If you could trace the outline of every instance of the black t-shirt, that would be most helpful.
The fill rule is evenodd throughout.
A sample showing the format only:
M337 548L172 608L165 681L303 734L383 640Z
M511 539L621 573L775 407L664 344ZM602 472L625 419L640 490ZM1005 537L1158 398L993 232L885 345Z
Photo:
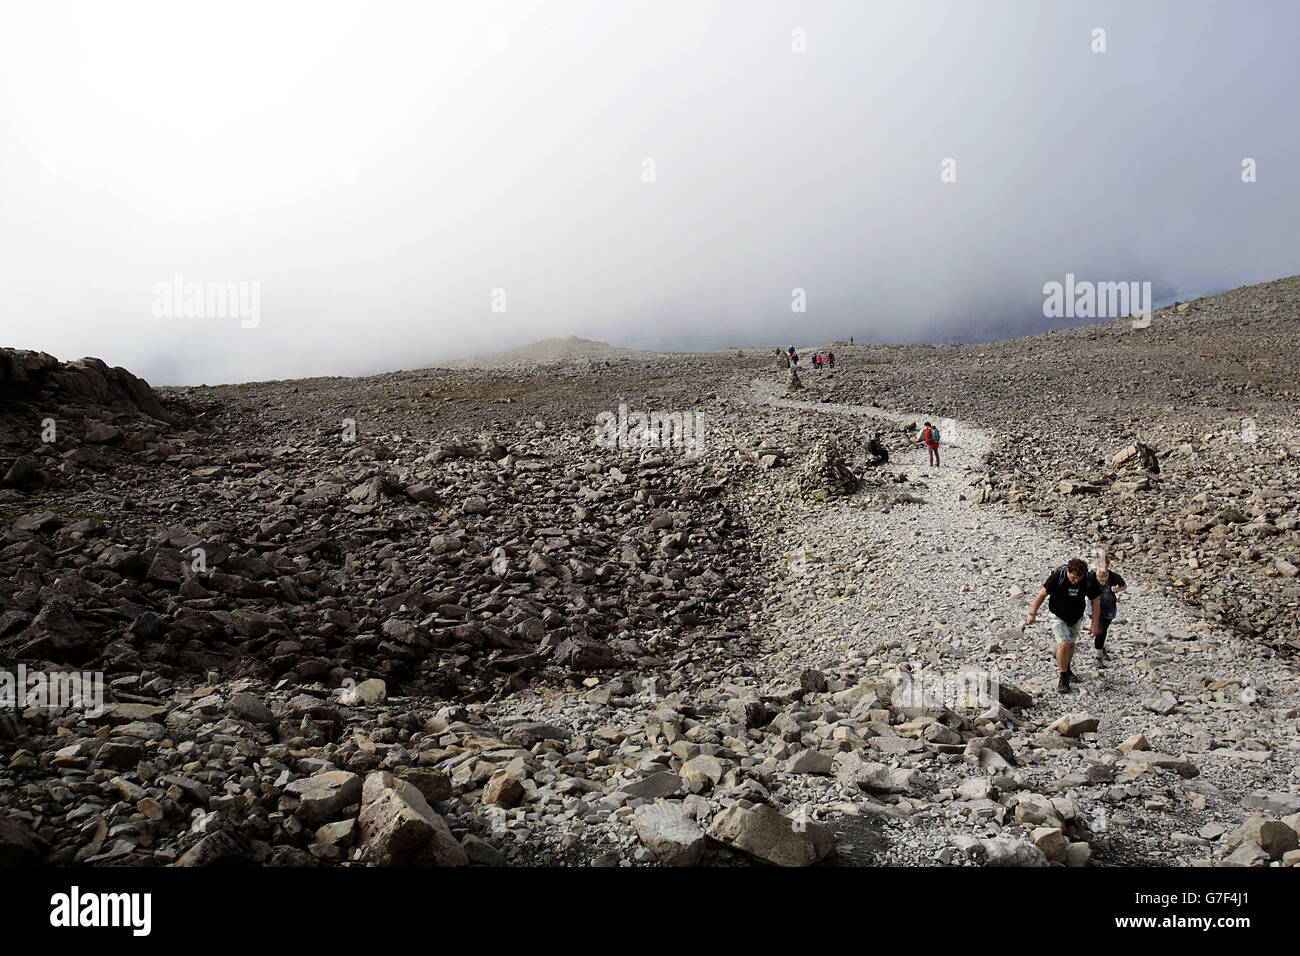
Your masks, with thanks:
M1084 615L1086 598L1100 597L1101 590L1094 576L1088 574L1077 584L1071 583L1068 577L1067 566L1063 565L1053 571L1044 582L1043 587L1049 595L1049 610L1071 626Z
M1117 615L1117 598L1111 589L1125 587L1126 583L1120 574L1114 571L1110 572L1106 587L1102 588L1095 571L1089 571L1088 578L1090 587L1095 587L1100 593L1101 617L1106 620L1114 619Z

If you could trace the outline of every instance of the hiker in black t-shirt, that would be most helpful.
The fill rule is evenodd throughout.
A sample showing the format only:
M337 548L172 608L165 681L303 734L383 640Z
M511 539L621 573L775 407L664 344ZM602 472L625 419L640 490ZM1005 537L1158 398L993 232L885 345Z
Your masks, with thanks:
M1056 658L1059 670L1058 692L1070 693L1070 682L1077 679L1070 667L1077 639L1081 633L1087 599L1100 596L1101 591L1094 578L1089 576L1087 564L1081 559L1075 558L1051 572L1036 597L1028 617L1028 625L1034 625L1037 613L1044 600L1048 600L1052 619L1053 638L1056 644ZM1094 603L1092 634L1097 634L1100 601Z
M1109 569L1108 563L1102 561L1095 571L1089 572L1089 584L1100 594L1099 601L1090 601L1090 611L1096 623L1093 633L1096 662L1098 667L1102 667L1106 659L1105 644L1108 628L1117 615L1117 602L1116 595L1126 589L1126 583L1120 574ZM1100 603L1100 615L1094 614L1091 604Z

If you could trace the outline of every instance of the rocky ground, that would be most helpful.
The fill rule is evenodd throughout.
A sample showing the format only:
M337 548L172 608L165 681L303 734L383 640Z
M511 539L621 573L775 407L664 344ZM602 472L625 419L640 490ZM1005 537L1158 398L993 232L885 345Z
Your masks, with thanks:
M1293 278L1169 310L1143 330L1121 322L980 347L838 347L835 371L800 370L797 390L775 352L638 355L586 350L372 376L153 391L123 369L0 352L0 518L0 665L104 671L110 688L103 713L25 707L0 722L0 861L134 865L570 864L1294 865L1300 821L1300 689L1296 686L1299 438L1294 427L1300 284ZM1023 627L1029 601L1051 567L1102 547L1129 582L1104 669L1081 649L1075 694L1058 695L1047 626ZM594 423L636 410L701 413L703 455L682 447L601 447ZM922 417L941 423L945 464L928 469L914 427ZM890 462L873 464L865 439L880 431Z

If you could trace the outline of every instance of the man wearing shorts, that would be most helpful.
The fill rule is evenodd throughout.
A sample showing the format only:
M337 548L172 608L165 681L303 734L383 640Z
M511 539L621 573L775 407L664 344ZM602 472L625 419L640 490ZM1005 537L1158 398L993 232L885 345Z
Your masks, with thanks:
M1051 614L1053 638L1057 645L1056 658L1059 670L1058 693L1070 693L1070 681L1077 679L1070 668L1076 642L1081 632L1087 598L1100 598L1101 590L1095 579L1089 576L1087 564L1081 559L1075 558L1057 568L1048 576L1034 601L1028 617L1028 624L1033 625L1042 602L1048 599ZM1101 601L1093 601L1092 633L1097 633Z

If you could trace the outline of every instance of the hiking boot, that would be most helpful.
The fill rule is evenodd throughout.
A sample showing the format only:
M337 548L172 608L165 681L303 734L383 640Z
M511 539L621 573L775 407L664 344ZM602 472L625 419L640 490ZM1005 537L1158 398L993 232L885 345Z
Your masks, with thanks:
M1080 682L1080 678L1074 673L1071 666L1063 675L1069 682L1074 683Z
M1058 684L1058 693L1065 694L1071 693L1071 687L1066 672L1062 672L1059 677Z

